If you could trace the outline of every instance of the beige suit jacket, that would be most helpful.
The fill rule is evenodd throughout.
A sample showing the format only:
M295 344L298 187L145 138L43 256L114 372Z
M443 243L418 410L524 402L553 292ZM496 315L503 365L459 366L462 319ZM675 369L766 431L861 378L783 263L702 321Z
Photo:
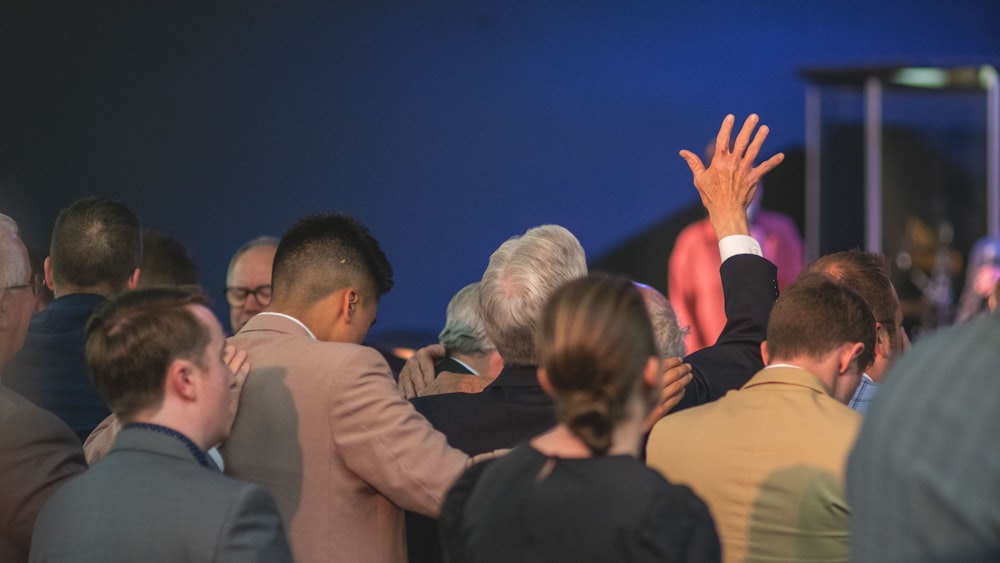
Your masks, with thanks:
M647 446L647 463L673 482L688 485L706 502L716 522L726 562L757 561L846 561L848 557L849 510L845 501L844 472L847 458L860 426L861 416L830 396L816 376L798 367L775 367L760 370L740 391L732 391L718 401L667 416L654 427Z
M259 314L229 341L248 352L251 369L243 388L232 433L221 449L227 475L261 484L273 493L286 526L296 562L305 563L317 561L394 562L406 560L402 509L436 516L446 491L467 465L468 457L448 446L445 439L402 397L382 356L371 348L352 344L321 342L312 338L300 324L280 316Z

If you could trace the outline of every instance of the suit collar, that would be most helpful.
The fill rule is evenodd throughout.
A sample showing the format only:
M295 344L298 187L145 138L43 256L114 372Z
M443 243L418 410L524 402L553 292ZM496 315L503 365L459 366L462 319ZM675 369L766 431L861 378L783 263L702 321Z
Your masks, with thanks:
M198 465L199 462L183 442L175 437L137 427L123 427L116 437L112 448L108 455L112 455L116 452L131 451L139 451L168 457ZM213 461L207 461L216 471L218 468Z
M56 327L57 330L64 330L68 328L82 327L100 304L104 301L105 297L94 294L68 294L53 300L46 308L32 316L31 322L35 329L45 326Z
M819 378L807 370L791 365L776 366L766 367L753 376L742 388L747 389L772 384L783 384L803 387L825 395L830 396L829 392Z
M286 314L280 313L265 312L256 315L247 322L238 334L246 332L261 331L273 331L291 335L307 336L315 340L315 335L299 320Z
M498 376L488 387L540 387L537 376L537 366L528 366L526 367L505 367Z

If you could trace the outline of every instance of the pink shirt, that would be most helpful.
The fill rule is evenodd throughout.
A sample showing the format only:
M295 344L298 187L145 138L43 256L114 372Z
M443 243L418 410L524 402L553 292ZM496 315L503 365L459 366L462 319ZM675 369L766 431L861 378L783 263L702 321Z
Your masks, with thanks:
M705 218L688 225L678 236L669 261L668 276L669 299L676 312L680 326L690 326L690 332L685 342L688 354L715 343L726 322L722 285L719 270L721 263L718 241L709 219ZM761 244L763 256L776 265L779 288L781 291L797 277L803 266L802 242L792 221L782 214L760 210L749 234Z

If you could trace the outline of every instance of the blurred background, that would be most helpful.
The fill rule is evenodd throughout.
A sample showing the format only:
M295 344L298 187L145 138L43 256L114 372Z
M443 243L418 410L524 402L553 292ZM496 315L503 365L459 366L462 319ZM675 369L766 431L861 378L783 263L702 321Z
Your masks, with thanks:
M0 210L18 219L27 240L45 248L56 212L83 195L103 195L127 202L148 226L177 237L192 250L221 319L227 315L222 292L228 258L240 244L260 234L280 235L299 215L320 210L347 212L360 218L381 242L395 269L396 286L382 301L373 335L414 330L434 335L443 323L446 302L460 287L479 278L491 252L505 239L541 223L560 223L577 234L595 267L620 271L665 290L668 254L679 229L703 213L678 149L703 150L726 113L757 113L773 129L763 152L785 151L790 159L768 180L764 206L790 215L804 233L806 115L807 69L1000 64L1000 4L994 0L915 1L911 0L608 1L244 2L3 2L0 6ZM924 274L933 278L938 254L959 260L947 267L953 294L961 290L966 252L986 231L986 101L982 91L886 95L884 113L884 246L905 282L924 245ZM851 86L824 93L824 179L822 253L865 244L862 156L863 95ZM917 301L925 288L913 281Z

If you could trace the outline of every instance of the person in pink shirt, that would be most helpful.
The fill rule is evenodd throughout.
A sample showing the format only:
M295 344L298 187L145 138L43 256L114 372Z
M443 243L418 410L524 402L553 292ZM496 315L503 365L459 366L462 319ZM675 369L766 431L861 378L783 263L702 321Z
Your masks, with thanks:
M714 344L726 322L722 285L719 270L721 263L717 238L708 217L686 226L678 236L668 265L668 281L669 299L677 315L680 327L690 327L685 342L688 354ZM757 192L749 211L751 236L760 242L763 256L776 265L779 291L793 282L803 268L803 250L801 238L792 220L783 214L760 209L763 188L758 184ZM711 150L707 157L711 158Z

